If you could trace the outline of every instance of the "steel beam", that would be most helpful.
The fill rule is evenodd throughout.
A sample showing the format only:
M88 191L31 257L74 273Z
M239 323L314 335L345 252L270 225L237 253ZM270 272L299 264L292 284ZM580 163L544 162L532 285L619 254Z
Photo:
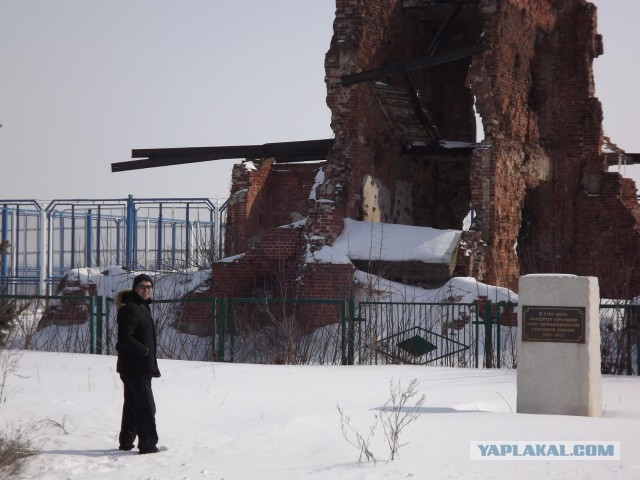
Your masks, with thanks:
M389 65L359 73L343 76L341 80L343 85L347 86L374 80L385 77L401 73L404 73L420 69L431 68L440 65L453 62L476 54L482 52L485 48L483 44L479 43L463 47L443 54L435 55L428 55L412 61Z
M204 147L198 147L155 149L132 149L132 158L138 158L132 161L112 163L112 172L116 172L202 162L221 159L268 158L274 157L277 162L283 163L319 160L325 160L333 145L333 139L270 143L259 145Z

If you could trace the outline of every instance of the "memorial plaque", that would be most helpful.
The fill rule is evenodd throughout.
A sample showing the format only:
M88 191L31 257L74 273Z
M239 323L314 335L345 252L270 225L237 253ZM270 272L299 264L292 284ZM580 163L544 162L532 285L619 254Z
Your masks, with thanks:
M551 307L523 306L522 341L541 342L578 343L585 343L585 307Z

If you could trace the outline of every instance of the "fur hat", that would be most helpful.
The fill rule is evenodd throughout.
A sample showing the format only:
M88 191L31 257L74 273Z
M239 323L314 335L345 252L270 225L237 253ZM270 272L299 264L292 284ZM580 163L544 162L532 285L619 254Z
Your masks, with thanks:
M144 281L149 282L153 287L153 281L152 277L146 274L140 274L133 278L133 288L134 290L137 286L137 285Z

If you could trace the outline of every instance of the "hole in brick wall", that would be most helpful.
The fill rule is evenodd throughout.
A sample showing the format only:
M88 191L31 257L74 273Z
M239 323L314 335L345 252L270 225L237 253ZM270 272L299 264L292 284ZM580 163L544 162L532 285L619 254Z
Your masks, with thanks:
M480 142L484 140L485 136L482 118L478 112L476 107L477 101L475 95L474 100L473 106L476 124L476 142Z
M277 278L273 275L259 275L254 279L253 294L254 298L274 298L276 293L277 283Z

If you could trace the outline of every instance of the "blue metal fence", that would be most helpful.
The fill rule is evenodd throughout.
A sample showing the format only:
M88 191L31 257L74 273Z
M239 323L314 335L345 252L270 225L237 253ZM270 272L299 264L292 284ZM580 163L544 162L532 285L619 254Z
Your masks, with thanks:
M44 209L37 200L0 200L0 217L1 239L11 242L11 253L3 257L3 264L0 271L0 294L46 294L51 292L48 286L58 281L69 269L81 267L97 267L120 264L126 268L159 271L207 268L212 261L223 256L222 236L227 208L219 209L212 200L205 198L150 198L138 199L130 195L124 199L69 199L53 200Z

